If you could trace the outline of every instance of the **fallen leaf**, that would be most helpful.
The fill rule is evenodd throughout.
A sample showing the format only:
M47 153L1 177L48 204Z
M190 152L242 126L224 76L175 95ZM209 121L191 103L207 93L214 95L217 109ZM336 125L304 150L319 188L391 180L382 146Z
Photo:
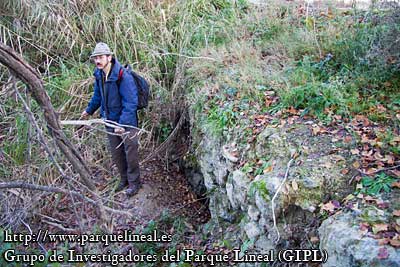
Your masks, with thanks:
M367 229L368 231L369 225L369 224L365 222L363 222L359 224L360 230L364 230Z
M288 185L286 183L283 187L282 185L282 189L281 189L283 194L287 195L289 192L287 188Z
M13 194L22 198L21 194L21 190L19 189L7 189L7 191L11 192L9 193L13 193Z
M374 155L373 154L373 150L372 149L368 151L365 151L361 152L361 155L366 157ZM370 142L370 140L367 141Z
M346 160L343 156L339 155L332 155L332 157L336 162L341 161L346 161Z
M281 189L285 189L288 195L288 193L289 193L291 188L289 184L287 182L284 187Z
M227 146L223 146L222 149L222 153L224 157L230 161L235 162L236 162L240 159L234 155L234 154L230 152ZM235 153L236 155L238 154L236 153Z
M314 136L321 132L321 128L318 126L314 126L312 130L313 132L313 134Z
M364 200L369 201L373 201L378 202L378 200L379 199L375 198L372 197L368 195L364 197Z
M386 112L386 108L382 105L381 104L377 105L377 108L380 113L382 113Z
M391 85L391 83L389 82L384 82L383 85L387 87L390 87ZM381 106L379 103L378 107Z
M347 169L343 169L341 172L341 174L345 175L349 173L349 170Z
M394 247L400 247L400 240L398 240L390 239L390 245L392 245Z
M265 174L271 172L273 170L273 166L272 165L267 167L263 170L264 175Z
M374 139L370 139L370 145L373 146L377 145L379 143Z
M359 155L360 151L357 149L351 149L350 151L352 155Z
M398 170L390 170L390 171L393 175L394 176L400 178L400 171Z
M363 121L363 126L366 127L370 125L370 121L366 118L364 118Z
M295 153L291 153L291 157L294 159L298 158L299 157L299 153L297 152L293 152Z
M373 155L376 160L383 161L384 159L384 158L379 151L378 151L373 154L375 155Z
M265 101L265 106L268 107L273 103L273 100L272 100L268 98L266 98Z
M360 163L357 161L355 161L352 165L353 167L357 169L360 168Z
M291 114L295 114L293 115L298 114L298 112L292 105L288 110L288 112Z
M400 188L400 182L394 182L390 185L393 187L395 187Z
M363 236L367 234L369 230L369 226L368 223L360 223L360 234Z
M323 167L328 168L326 169L331 169L333 166L333 164L327 161L328 162L324 162L324 163L320 165Z
M298 185L296 181L294 179L292 182L292 187L294 190L295 191L299 190L298 189Z
M378 234L376 233L383 231L387 231L388 229L388 224L376 224L372 226L372 230L374 234Z
M333 213L335 209L335 205L330 201L327 203L322 205L321 210L323 210Z
M389 206L390 205L389 202L379 201L378 200L377 204L379 208L383 209L387 209Z
M370 139L365 135L362 135L361 140L362 143L370 143Z
M346 143L350 143L352 141L352 137L351 136L347 136L344 138L344 142Z
M379 247L380 246L387 245L389 243L389 239L387 238L382 238L384 239L379 239L378 242Z
M361 234L359 235L364 236L368 234L368 229L363 229L358 232Z
M350 194L346 196L343 200L345 202L346 202L355 198L353 194Z
M392 214L395 216L396 216L400 217L400 210L394 210Z
M270 96L272 96L276 94L276 92L272 90L268 90L270 91L265 91L264 94Z
M384 159L382 160L385 161L389 164L394 164L395 160L394 156L390 155L386 155Z
M364 173L368 175L371 175L377 172L377 169L375 168L370 168L364 171Z
M338 115L334 115L333 117L337 120L341 120L342 118L342 116Z
M377 257L379 258L377 259L387 259L389 256L389 254L386 247L381 247L383 248L379 248Z

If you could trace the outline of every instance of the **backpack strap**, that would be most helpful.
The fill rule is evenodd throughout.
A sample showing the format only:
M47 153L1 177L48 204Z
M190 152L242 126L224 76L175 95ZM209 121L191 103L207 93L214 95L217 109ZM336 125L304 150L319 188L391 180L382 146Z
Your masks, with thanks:
M120 81L122 79L123 73L123 68L121 67L119 71L118 77L118 81Z
M117 82L118 88L119 86L120 85L123 74L123 67L121 67L119 71Z

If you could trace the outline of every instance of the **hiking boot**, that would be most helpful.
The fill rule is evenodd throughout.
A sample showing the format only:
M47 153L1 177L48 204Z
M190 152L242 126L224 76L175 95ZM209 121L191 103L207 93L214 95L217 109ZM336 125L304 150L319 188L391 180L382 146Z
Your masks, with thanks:
M122 181L121 180L115 189L115 192L117 192L121 191L126 187L128 186L128 182L126 181L124 182Z
M126 195L129 197L131 197L138 193L139 189L140 191L141 186L140 182L139 184L135 184L131 186L129 186L129 187L126 191Z

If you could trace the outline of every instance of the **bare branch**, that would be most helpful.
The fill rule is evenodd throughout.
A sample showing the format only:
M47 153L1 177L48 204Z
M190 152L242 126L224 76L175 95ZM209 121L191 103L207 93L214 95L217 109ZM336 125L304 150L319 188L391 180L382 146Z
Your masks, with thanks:
M174 129L170 134L166 140L160 145L149 155L142 161L141 160L140 164L143 164L155 156L161 154L168 146L168 145L178 133L180 129L183 124L184 120L185 120L186 110L181 114L181 116L177 124Z
M0 183L0 189L20 188L32 190L42 191L51 193L55 193L70 194L97 207L99 206L98 202L92 199L87 197L80 192L75 191L71 191L56 187L52 186L44 186L18 181L14 181L16 182L4 182ZM132 213L125 211L118 210L110 208L106 206L103 206L105 210L116 214L126 216L130 218L134 216Z
M275 199L278 195L280 192L283 185L286 181L288 176L290 167L293 160L293 158L291 158L287 165L286 173L285 174L284 178L278 188L273 197L271 201L272 214L273 218L274 228L276 230L277 234L277 238L275 242L276 243L279 241L280 237L280 233L277 227L275 213L275 207L274 203Z
M357 171L364 175L366 176L370 176L371 175L376 174L383 171L393 170L399 168L400 168L400 165L397 165L389 167L385 168L382 168L372 172L369 172L367 173L360 170Z
M141 128L136 127L131 125L120 124L116 122L108 120L100 119L91 119L89 120L64 120L60 121L60 124L63 125L76 125L91 126L94 124L101 124L111 128L127 127L128 128L137 129L137 130L149 133L148 131Z

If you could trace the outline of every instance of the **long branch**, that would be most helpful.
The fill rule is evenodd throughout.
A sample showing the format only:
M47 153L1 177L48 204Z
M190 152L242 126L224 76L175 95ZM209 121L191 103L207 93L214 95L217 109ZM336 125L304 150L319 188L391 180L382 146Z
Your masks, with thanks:
M128 128L136 129L140 131L147 132L148 134L148 131L134 126L122 124L117 123L109 120L97 119L92 119L88 120L64 120L60 121L60 124L63 125L74 125L91 126L94 124L101 124L111 128L127 127Z

